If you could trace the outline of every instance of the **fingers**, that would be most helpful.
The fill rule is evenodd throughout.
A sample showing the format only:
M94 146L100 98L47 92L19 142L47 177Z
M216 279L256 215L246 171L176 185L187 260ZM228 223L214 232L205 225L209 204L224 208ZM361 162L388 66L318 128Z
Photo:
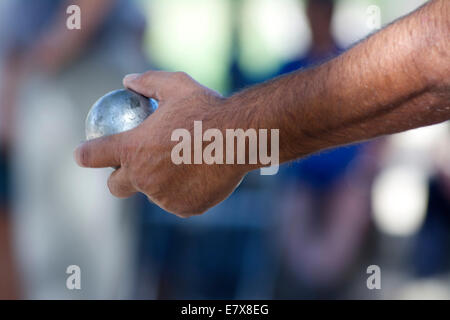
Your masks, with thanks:
M182 72L148 71L142 74L131 74L126 76L123 80L123 84L126 88L130 89L147 97L153 98L159 101L171 96L171 93L175 93L181 91L178 90L190 85L189 84L194 81L186 74Z
M167 79L170 73L161 71L148 71L142 74L133 74L126 76L123 80L123 85L127 88L150 98L154 98L160 100L165 96L166 90L166 85Z
M137 191L132 185L126 173L126 169L120 168L113 172L110 176L108 180L108 187L112 195L113 195L119 198L127 198L131 196L137 192Z
M74 153L74 157L78 165L82 167L96 168L111 167L116 167L121 165L120 158L120 152L122 148L123 141L128 132L118 134L99 138L88 141L78 146Z

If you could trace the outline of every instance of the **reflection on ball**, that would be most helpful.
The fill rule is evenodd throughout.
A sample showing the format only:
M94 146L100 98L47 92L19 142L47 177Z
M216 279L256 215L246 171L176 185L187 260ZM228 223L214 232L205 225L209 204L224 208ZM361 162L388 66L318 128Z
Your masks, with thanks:
M89 140L101 137L115 134L135 128L147 118L151 114L157 109L158 105L156 100L147 98L132 91L124 89L120 89L109 93L102 97L93 105L86 118L86 138Z

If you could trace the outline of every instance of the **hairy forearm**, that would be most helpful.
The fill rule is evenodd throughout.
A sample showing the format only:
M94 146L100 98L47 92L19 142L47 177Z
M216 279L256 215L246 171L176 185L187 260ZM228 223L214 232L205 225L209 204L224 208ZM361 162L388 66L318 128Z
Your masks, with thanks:
M395 133L448 120L450 116L450 50L449 46L450 30L450 0L437 0L391 25L357 45L342 55L320 66L304 71L298 71L241 92L230 98L231 104L238 108L231 121L238 124L246 121L254 128L280 128L280 162L288 161L323 149L370 139L378 136Z

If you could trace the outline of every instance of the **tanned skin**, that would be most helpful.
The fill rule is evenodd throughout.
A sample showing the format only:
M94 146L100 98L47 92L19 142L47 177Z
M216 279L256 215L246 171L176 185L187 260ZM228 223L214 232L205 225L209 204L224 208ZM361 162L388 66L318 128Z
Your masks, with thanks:
M137 192L143 192L152 201L164 209L182 217L200 214L227 198L247 172L261 167L261 165L174 165L169 157L176 142L171 141L172 130L183 128L193 131L193 120L203 120L203 130L210 128L226 129L247 128L280 129L280 162L287 162L326 149L450 120L450 0L435 0L358 44L340 56L315 68L297 71L250 88L227 98L200 85L186 74L150 71L140 75L129 75L124 80L124 86L159 101L161 107L138 128L127 132L86 142L75 150L76 161L83 167L120 167L109 177L108 186L114 196L128 197Z

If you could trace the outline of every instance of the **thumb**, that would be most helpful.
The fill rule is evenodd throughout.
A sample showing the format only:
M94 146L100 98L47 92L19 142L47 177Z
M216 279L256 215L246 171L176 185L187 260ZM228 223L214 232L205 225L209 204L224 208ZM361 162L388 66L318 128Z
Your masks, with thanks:
M75 160L79 166L93 168L116 167L121 165L120 156L120 151L122 148L124 137L130 133L127 132L117 134L95 139L85 142L78 146L74 152L74 156Z

